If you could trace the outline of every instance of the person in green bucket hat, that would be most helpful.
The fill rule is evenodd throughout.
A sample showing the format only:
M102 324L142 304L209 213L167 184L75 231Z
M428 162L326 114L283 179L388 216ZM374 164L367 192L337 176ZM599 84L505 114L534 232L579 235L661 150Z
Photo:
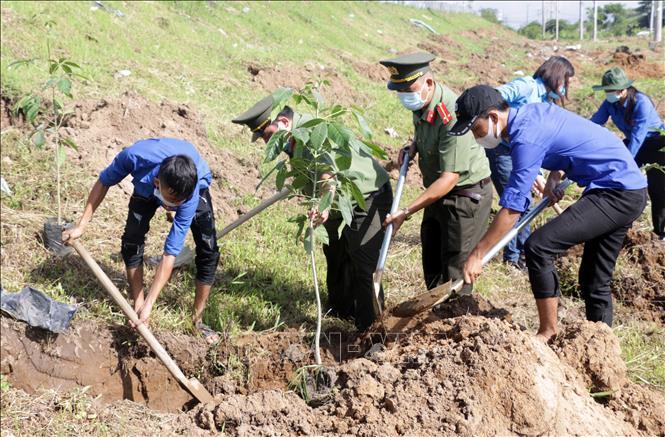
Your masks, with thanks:
M630 151L639 166L653 163L665 167L665 154L662 150L665 146L665 136L662 131L665 127L663 121L658 114L653 101L645 94L637 90L633 85L634 81L629 79L623 69L614 66L604 74L600 85L593 86L593 91L605 91L605 99L591 119L595 124L604 125L610 117L615 126L624 134L624 143ZM651 202L651 209L654 231L661 241L665 241L665 171L654 166L646 172L648 184L648 191Z

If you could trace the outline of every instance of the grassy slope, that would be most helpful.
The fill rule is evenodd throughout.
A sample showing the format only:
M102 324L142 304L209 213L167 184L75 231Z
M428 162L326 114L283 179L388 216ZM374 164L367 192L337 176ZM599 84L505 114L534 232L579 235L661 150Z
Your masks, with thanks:
M245 65L250 62L263 65L320 63L335 68L360 96L371 103L366 117L377 132L390 125L400 132L409 132L410 117L381 83L368 80L339 58L343 56L372 63L392 55L390 50L407 51L429 38L428 32L409 24L408 18L420 18L461 45L460 68L445 78L449 85L457 88L470 77L463 64L469 52L481 53L490 45L510 41L507 68L530 70L522 37L470 15L448 14L375 3L307 2L260 3L256 2L218 3L104 2L125 12L123 19L99 10L90 12L90 2L37 3L25 2L2 2L2 94L15 97L32 90L41 77L36 69L7 69L12 60L43 55L45 45L43 21L52 20L56 52L82 64L93 82L77 87L77 98L120 95L124 90L135 90L153 100L163 99L188 103L204 116L212 143L258 161L258 153L247 147L247 134L229 120L264 94L252 84ZM302 249L291 240L292 227L284 222L291 212L278 207L221 241L223 263L206 320L220 330L267 329L282 322L292 326L311 321L314 313L310 276ZM45 215L52 215L52 185L47 154L24 146L16 132L3 133L3 156L9 156L15 163L3 176L11 175L16 197L2 200L3 217L28 216L27 223L3 225L3 285L12 291L28 282L61 299L74 298L88 302L78 317L108 317L120 320L90 278L83 279L67 269L67 263L53 263L32 238ZM407 223L394 244L385 283L391 300L396 301L422 288L418 239L418 219ZM176 274L154 310L153 324L164 329L190 330L187 314L192 298L192 270ZM524 306L532 306L527 281L494 264L479 284L480 291L491 295L508 288L522 294ZM118 250L117 234L123 222L116 220L105 235L86 235L96 257L121 279L123 265L111 253ZM591 95L588 86L596 81L605 67L589 61L577 72L582 86L572 91L584 113L598 104L598 95ZM64 171L69 177L66 193L81 202L66 207L69 212L79 210L91 178L70 167ZM30 251L19 267L8 259L4 246L11 231L24 238ZM487 27L499 41L474 37L468 30ZM112 74L121 69L132 70L131 76L117 81ZM657 80L645 81L642 88L656 94ZM419 188L408 187L406 198L414 198ZM397 146L400 141L381 136L380 141ZM238 203L253 205L257 199L238 199ZM152 229L166 230L166 223L158 222ZM524 320L533 322L533 312L524 316ZM632 335L626 345L637 344ZM320 275L324 278L325 266L321 264ZM42 175L37 181L29 175ZM152 238L155 251L160 247ZM661 364L659 382L663 384Z

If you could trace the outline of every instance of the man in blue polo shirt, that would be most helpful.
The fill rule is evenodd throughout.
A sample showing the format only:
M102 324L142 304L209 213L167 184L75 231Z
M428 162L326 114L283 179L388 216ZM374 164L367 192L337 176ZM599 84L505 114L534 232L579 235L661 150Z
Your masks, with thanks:
M520 215L529 205L529 192L540 168L551 170L544 191L553 201L559 201L564 194L556 189L564 175L585 189L581 198L558 216L533 233L527 241L525 251L530 281L536 301L540 324L537 336L547 342L557 333L557 309L560 292L558 276L554 267L554 258L576 244L585 243L579 274L579 281L586 307L586 319L612 325L612 302L610 283L617 258L627 231L646 205L646 181L629 152L620 140L609 131L571 112L550 103L532 103L517 109L510 108L498 91L489 86L479 85L466 90L457 101L457 123L451 130L451 134L462 134L471 129L477 142L487 148L496 147L504 138L510 145L513 169L500 201L501 208L488 230L469 257L464 266L465 281L472 283L482 272L482 257L514 226Z
M202 316L214 278L219 258L212 201L208 189L213 178L208 165L192 144L182 140L167 138L152 138L139 141L119 153L108 167L101 172L88 197L84 211L76 226L63 232L63 241L67 242L79 238L110 187L117 184L129 175L133 176L134 191L129 203L129 211L123 236L121 252L125 263L129 287L139 319L143 323L148 321L152 307L172 273L175 259L182 249L187 232L191 228L196 245L196 289L193 313L193 323L210 342L216 341L216 334L202 323ZM143 292L143 257L145 238L151 220L159 206L170 212L167 216L173 223L164 245L164 252L147 295Z

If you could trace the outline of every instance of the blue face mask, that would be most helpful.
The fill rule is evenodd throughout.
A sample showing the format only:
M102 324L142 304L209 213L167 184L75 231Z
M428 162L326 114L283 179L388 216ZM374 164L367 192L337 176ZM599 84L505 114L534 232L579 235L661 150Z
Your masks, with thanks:
M615 103L619 101L620 99L620 98L616 93L612 92L608 92L607 94L606 92L605 99L610 103Z
M559 90L560 95L553 91L550 91L547 96L554 100L557 100L561 98L561 96L565 96L566 94L566 90L565 86L561 86Z
M416 111L421 109L425 106L425 101L421 97L422 88L420 91L410 92L397 92L397 95L402 105L407 109L411 111Z

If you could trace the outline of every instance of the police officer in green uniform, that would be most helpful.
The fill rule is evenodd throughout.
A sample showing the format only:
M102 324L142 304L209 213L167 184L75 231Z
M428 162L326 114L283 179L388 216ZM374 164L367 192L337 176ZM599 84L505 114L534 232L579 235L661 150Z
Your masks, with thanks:
M463 278L462 265L486 229L492 201L492 189L490 183L490 168L484 151L469 134L459 137L449 136L448 132L455 122L454 106L457 96L452 90L435 81L429 65L435 57L428 53L416 53L379 62L391 72L388 89L395 91L403 106L412 112L415 131L413 143L404 150L412 159L417 155L425 189L411 204L387 218L385 223L393 223L396 233L404 220L424 208L421 226L422 260L426 287L430 289L444 282ZM469 293L472 287L468 284L461 292ZM400 166L404 153L399 154Z
M328 264L327 279L328 296L330 312L337 317L348 319L353 318L357 327L362 330L367 329L378 316L373 309L373 273L377 265L380 250L385 231L382 224L389 212L392 202L392 193L388 174L371 155L353 150L350 168L342 172L357 185L364 196L367 210L363 210L354 202L354 211L351 225L338 232L342 219L340 213L325 211L317 216L317 223L325 226L329 236L329 243L323 247ZM267 144L273 134L279 130L293 130L312 118L309 114L298 113L286 105L273 121L270 118L274 102L272 96L268 96L234 119L234 123L247 125L252 132L252 142L261 137ZM291 156L294 142L290 142L284 152ZM380 292L380 302L383 307L383 288ZM331 177L324 174L322 180Z

